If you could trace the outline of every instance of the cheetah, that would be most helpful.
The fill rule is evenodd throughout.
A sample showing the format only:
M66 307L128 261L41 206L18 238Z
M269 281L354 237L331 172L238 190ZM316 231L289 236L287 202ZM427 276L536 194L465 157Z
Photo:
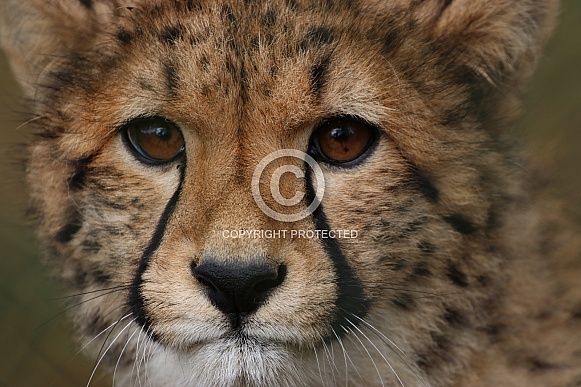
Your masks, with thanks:
M523 166L522 156L507 134L519 114L521 94L551 33L558 5L556 0L263 0L1 0L0 5L0 42L37 118L26 169L33 215L49 268L76 294L71 311L83 347L96 361L95 368L109 368L113 385L194 386L581 386L581 306L579 238L533 172Z

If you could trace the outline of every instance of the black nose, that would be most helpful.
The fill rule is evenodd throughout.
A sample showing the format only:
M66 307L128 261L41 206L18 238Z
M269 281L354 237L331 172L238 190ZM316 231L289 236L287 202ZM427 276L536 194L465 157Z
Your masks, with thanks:
M266 299L271 290L278 286L283 282L286 275L286 266L282 265L278 267L263 263L227 264L205 259L200 265L192 264L192 274L206 288L209 299L215 306L228 316L233 325L237 325L240 318L255 311Z

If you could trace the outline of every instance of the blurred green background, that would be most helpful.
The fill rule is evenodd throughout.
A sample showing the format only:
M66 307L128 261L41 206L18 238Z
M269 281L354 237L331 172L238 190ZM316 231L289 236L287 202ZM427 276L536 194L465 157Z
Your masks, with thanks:
M0 386L28 387L33 386L85 386L95 361L77 353L78 347L71 338L71 329L67 318L62 315L55 318L64 308L62 301L55 299L67 293L50 280L40 262L38 246L24 216L26 205L26 190L23 183L21 162L27 154L24 145L30 138L29 129L22 125L25 115L25 107L17 86L11 75L4 58L0 55ZM534 79L526 99L525 113L519 125L518 134L540 164L548 167L558 195L567 201L570 215L581 224L581 113L581 0L568 0L563 3L559 26ZM91 386L110 385L110 377L100 374Z

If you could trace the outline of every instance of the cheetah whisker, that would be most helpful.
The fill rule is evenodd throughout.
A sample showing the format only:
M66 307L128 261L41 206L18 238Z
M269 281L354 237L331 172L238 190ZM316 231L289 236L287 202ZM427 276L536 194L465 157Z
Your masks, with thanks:
M149 378L149 371L148 367L149 361L151 357L153 354L154 344L154 340L149 340L145 345L143 349L143 353L142 358L140 361L144 366L144 376L145 380L144 381L146 385ZM151 333L149 327L145 333L145 337L151 337Z
M126 324L126 325L114 338L99 358L95 366L94 367L86 386L87 387L89 387L92 380L101 362L106 355L109 350L115 343L122 333L132 324L134 320ZM116 325L122 320L118 320L116 324L114 325ZM105 344L107 339L106 339L104 343L105 346ZM109 336L106 337L108 338Z
M361 346L364 350L371 361L375 369L380 381L382 387L385 387L385 385L382 377L378 367L371 354L356 332L350 329L354 336L358 341ZM351 325L355 326L353 323L346 318L346 321L350 323Z
M333 328L331 330L340 346L341 347L344 360L345 372L345 383L347 387L348 385L349 378L348 373L348 365L347 361L348 357L352 365L353 364L350 357L349 357L343 344L339 336Z
M406 387L405 386L403 382L398 374L389 361L370 338L355 324L351 321L348 319L346 320L368 341L379 354L386 363L393 373L399 382L402 387Z
M51 317L36 328L36 329L40 329L42 328L56 319L69 311L86 303L90 301L92 301L106 295L114 293L120 290L121 289L117 289L108 292L88 299L67 307ZM53 300L59 300L57 299L50 299Z
M140 328L136 328L132 334L130 335L122 349L119 356L115 366L114 369L112 383L112 387L115 387L115 382L117 370L124 352L126 349L129 343L132 339L139 329ZM134 319L130 322L132 322L136 321L136 319Z
M341 328L346 332L345 337L347 337L355 346L362 356L366 355L362 352L358 344L351 336L357 335L352 330L342 325L341 324ZM352 363L354 366L355 371L359 377L362 381L366 381L360 373L355 364Z
M121 290L130 288L131 284L126 284L124 285L120 285L112 287L99 289L90 291L73 294L61 297L51 298L47 300L51 301L60 300L73 298L85 295L90 294L108 291L113 290ZM106 293L109 294L111 293Z
M333 384L333 385L337 385L336 380L335 371L339 372L339 370L337 369L333 353L332 346L332 342L330 342L331 348L330 350L329 348L329 344L328 346L324 339L322 339L323 346L325 351L326 359L327 357L327 362L329 365L329 372L332 378Z
M113 328L120 322L131 315L131 313L128 313L120 318L120 319L110 325L104 329L95 336L81 348L76 352L74 356L78 356L82 351L94 341L103 334L110 329Z
M139 335L138 335L136 343L135 357L134 359L132 368L131 372L131 376L132 378L135 371L135 380L133 385L136 386L139 380L139 385L141 385L141 383L139 373L139 366L138 362L140 347L140 343L141 337L144 332L143 327L140 327Z
M313 342L312 347L313 351L316 361L319 374L322 384L322 386L326 386L326 381L324 380L320 362L319 357L317 353L317 348L316 348L314 343Z
M390 339L384 334L371 324L365 320L354 314L350 314L356 318L364 324L377 336L387 345L393 350L393 346L398 350L393 352L407 365L417 378L421 380L424 385L429 387L430 385L424 376L422 376L417 366L413 365L413 363L409 356L394 342Z

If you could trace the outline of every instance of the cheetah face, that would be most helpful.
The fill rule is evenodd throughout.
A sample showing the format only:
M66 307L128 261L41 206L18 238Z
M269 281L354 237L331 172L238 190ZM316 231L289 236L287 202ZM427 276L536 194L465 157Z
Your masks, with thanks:
M450 335L480 343L487 317L474 312L474 305L488 300L481 288L503 282L492 275L499 263L498 248L491 243L502 230L499 208L518 199L522 189L510 179L515 167L504 154L497 129L512 119L513 88L528 71L530 55L547 32L542 21L549 8L534 11L536 1L527 2L525 11L502 4L492 12L483 0L469 7L461 1L392 2L328 1L202 2L186 1L138 1L130 5L96 1L38 3L32 0L5 6L11 13L26 12L54 34L46 38L30 32L17 42L10 30L3 30L5 46L12 50L17 73L29 81L32 74L41 74L35 94L39 138L33 145L27 171L40 234L55 272L79 294L74 316L87 348L115 372L114 380L122 384L148 379L155 386L280 386L428 384L428 374L439 375L445 362L467 350L446 340ZM500 47L494 23L506 28L535 13L534 31L511 31L510 44ZM31 60L30 46L53 55ZM33 63L20 71L18 63ZM35 40L46 39L43 50Z

